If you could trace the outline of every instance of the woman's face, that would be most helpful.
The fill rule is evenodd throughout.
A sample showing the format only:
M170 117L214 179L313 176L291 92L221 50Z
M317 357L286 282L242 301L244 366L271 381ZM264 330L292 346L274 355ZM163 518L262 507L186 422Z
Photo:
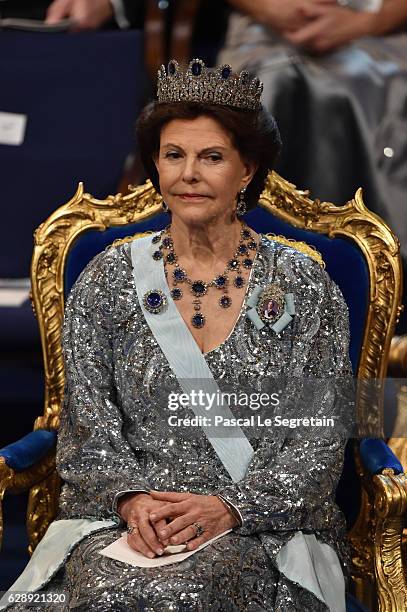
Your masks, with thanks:
M238 151L233 145L228 132L215 120L207 116L201 116L192 120L175 119L166 124L161 132L159 156L155 161L159 176L161 192L173 215L173 221L178 217L185 223L192 225L207 224L230 216L235 209L237 193L249 183L256 169L252 163L247 163L242 160Z

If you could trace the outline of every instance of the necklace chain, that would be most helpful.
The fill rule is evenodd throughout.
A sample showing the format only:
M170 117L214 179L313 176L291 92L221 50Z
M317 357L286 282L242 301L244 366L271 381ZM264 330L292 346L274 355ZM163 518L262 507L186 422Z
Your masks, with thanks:
M192 325L197 328L201 328L205 325L206 317L202 312L202 304L201 299L207 294L209 287L215 287L222 291L222 295L218 301L218 305L223 309L231 307L232 300L229 294L230 277L232 273L236 275L233 280L234 287L241 289L247 283L241 273L243 268L250 269L254 263L250 252L257 250L257 245L249 228L244 223L241 230L239 242L234 255L228 262L223 272L208 282L200 280L193 280L179 264L177 255L175 251L170 229L170 225L153 238L153 243L157 245L157 250L152 254L155 260L163 259L165 266L174 266L172 273L174 287L171 291L171 296L175 301L184 298L183 290L177 285L187 284L194 298L192 302L195 313L191 318ZM168 276L167 267L164 273Z

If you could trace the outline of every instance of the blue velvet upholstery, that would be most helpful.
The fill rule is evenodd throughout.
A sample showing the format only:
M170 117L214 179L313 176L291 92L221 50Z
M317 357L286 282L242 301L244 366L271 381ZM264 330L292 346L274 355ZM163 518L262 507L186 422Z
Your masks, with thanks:
M65 297L68 295L74 283L82 271L93 257L102 251L113 242L117 239L131 236L137 232L152 231L157 231L165 227L170 221L168 213L159 213L140 223L110 228L103 232L92 230L82 234L70 250L66 262L64 287L65 285Z
M49 450L55 446L57 437L56 431L36 430L23 437L18 441L0 449L0 456L5 458L6 464L12 469L16 471L22 471L32 466L47 454Z
M383 469L390 468L394 470L395 474L403 473L403 467L395 455L383 440L375 438L365 438L360 443L360 453L363 464L370 474L373 475L381 473Z

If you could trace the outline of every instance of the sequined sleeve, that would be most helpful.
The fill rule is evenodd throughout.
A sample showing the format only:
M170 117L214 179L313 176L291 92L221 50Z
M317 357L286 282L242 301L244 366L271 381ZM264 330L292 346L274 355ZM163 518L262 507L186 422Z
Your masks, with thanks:
M287 383L287 395L301 394L302 380L312 378L312 402L308 395L302 411L303 416L319 418L331 414L336 422L335 429L323 428L320 432L299 430L291 435L283 437L277 454L271 452L271 446L277 442L272 439L275 431L264 435L249 465L245 478L239 482L216 491L237 508L242 515L243 525L235 528L235 532L245 535L272 530L323 530L331 525L337 511L334 501L337 484L342 471L344 448L353 417L353 388L352 373L348 353L349 331L347 306L339 289L330 279L327 274L315 266L311 266L321 289L321 297L311 323L298 321L298 333L294 341L292 364ZM301 338L301 329L311 330L313 325L316 330L312 340ZM284 408L289 416L289 401ZM300 417L297 402L295 415ZM298 317L305 316L300 307Z
M151 487L144 477L134 452L122 435L123 418L120 408L117 404L113 376L111 332L115 295L120 291L111 285L120 282L114 249L96 257L87 267L73 288L67 301L63 331L63 343L65 367L65 398L58 437L57 454L57 469L64 482L60 503L60 518L91 517L112 517L117 493L130 490L150 490Z

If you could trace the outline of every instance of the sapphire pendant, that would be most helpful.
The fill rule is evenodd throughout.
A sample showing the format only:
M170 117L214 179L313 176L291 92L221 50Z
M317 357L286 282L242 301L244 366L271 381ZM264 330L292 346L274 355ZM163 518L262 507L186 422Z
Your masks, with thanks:
M191 319L191 321L192 325L196 328L202 328L205 324L205 317L202 313L198 312L196 314L195 313Z

